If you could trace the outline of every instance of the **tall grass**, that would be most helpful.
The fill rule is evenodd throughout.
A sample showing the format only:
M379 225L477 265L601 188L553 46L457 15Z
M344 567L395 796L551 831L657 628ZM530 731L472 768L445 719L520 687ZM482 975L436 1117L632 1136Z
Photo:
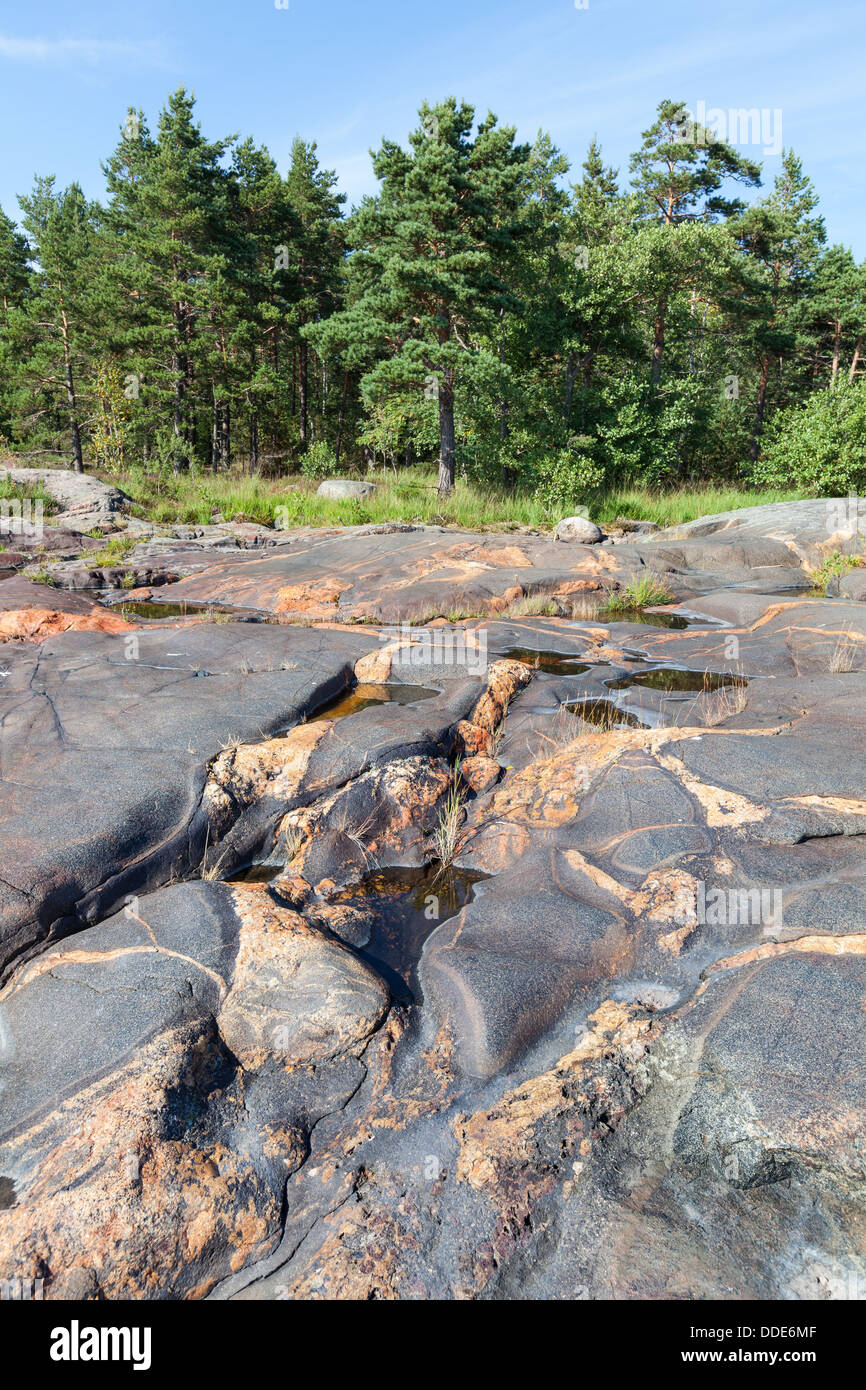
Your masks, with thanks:
M125 490L138 506L139 514L158 523L204 525L216 510L228 521L239 515L269 526L279 520L284 527L401 523L410 524L438 524L470 530L552 530L569 508L545 503L531 487L509 491L460 478L450 498L439 498L434 467L417 465L386 476L379 472L364 475L376 484L376 492L369 498L338 501L316 497L316 483L296 474L273 480L246 476L236 470L216 475L198 470L177 477L152 475L140 468L105 477ZM795 491L724 488L681 489L665 492L637 487L607 492L588 504L591 517L604 526L621 516L654 521L663 526L678 524L710 513L804 496Z
M702 516L754 506L805 498L810 495L807 491L772 488L752 488L709 486L704 487L655 490L639 487L604 492L589 508L592 519L601 525L613 523L618 517L656 522L661 527L680 525Z

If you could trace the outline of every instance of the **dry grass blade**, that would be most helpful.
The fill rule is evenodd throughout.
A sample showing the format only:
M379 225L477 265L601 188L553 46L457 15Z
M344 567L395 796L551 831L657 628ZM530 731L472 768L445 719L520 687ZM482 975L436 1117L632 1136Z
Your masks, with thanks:
M838 640L830 658L829 671L834 674L849 673L853 670L857 652L857 640L854 634L849 630L844 636Z
M432 845L434 857L440 861L440 873L451 867L461 844L461 830L464 818L464 804L466 794L460 779L460 764L459 759L455 766L450 790L440 811L438 824L433 834Z
M698 700L701 722L707 727L715 727L740 714L745 710L747 703L747 692L745 678L736 679L733 683L723 685L715 689L710 685L711 673L707 671L704 675L705 687Z

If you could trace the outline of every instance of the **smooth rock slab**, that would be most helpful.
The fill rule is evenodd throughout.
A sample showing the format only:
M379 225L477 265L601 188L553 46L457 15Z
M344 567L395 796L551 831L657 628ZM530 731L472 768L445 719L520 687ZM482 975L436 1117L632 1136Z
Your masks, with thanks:
M200 807L209 765L229 743L259 740L296 722L350 683L354 662L374 644L369 635L252 625L200 623L179 628L140 629L115 635L73 631L40 644L6 643L3 650L8 673L0 685L0 965L4 965L51 932L97 920L134 894L189 873L200 862L208 826Z
M785 1180L794 1161L861 1181L866 1175L866 1152L862 1130L864 1063L862 1010L866 980L866 958L863 954L825 955L792 952L753 966L745 962L736 984L721 977L710 986L711 994L685 1023L687 1032L710 1023L702 1048L698 1081L679 1123L674 1143L680 1156L698 1165L706 1164L737 1187L754 1187Z
M0 1223L0 1279L45 1276L49 1285L75 1265L88 1268L107 1297L198 1294L245 1259L266 1254L278 1234L284 1176L302 1159L308 1129L328 1110L345 1103L362 1075L356 1059L388 1008L388 989L372 970L341 944L315 931L261 888L194 882L136 900L114 918L46 952L18 975L0 997L2 1019L0 1169L15 1199Z

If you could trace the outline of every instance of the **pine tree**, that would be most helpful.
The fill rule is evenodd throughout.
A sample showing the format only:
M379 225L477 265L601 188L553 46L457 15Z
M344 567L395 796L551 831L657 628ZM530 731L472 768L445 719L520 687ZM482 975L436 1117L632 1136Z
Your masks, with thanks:
M246 415L249 467L258 471L263 439L274 449L279 449L291 411L291 384L284 357L289 339L289 318L293 301L297 298L297 283L290 267L291 249L298 237L297 219L289 205L286 184L269 152L246 139L235 148L231 173L237 197L236 221L245 236L237 248L243 255L236 274L244 297L232 336L238 364L238 402Z
M31 294L33 278L29 261L29 250L27 240L17 229L15 224L0 208L0 435L14 434L16 409L14 401L15 381L21 370L20 355L17 350L14 322L21 317L24 306Z
M631 332L638 295L629 275L631 261L628 250L632 235L632 207L619 191L618 171L604 164L598 141L593 137L582 166L583 178L574 186L568 218L565 223L563 247L567 277L563 292L563 341L566 363L563 394L564 419L571 424L575 385L581 383L578 429L582 435L588 426L588 396L592 375L603 353L618 356Z
M24 390L46 402L49 409L57 410L57 397L63 394L74 469L83 472L82 429L84 407L79 388L80 377L87 374L89 317L88 308L96 239L96 211L85 198L77 183L57 194L53 177L37 178L31 195L19 198L24 226L30 240L32 256L38 264L34 295L28 305L29 350L23 373ZM37 414L45 409L35 402Z
M684 222L725 220L742 211L743 201L723 196L723 186L730 180L753 186L760 183L760 166L742 156L707 129L692 122L683 103L665 100L657 107L657 120L642 134L642 146L631 158L632 183L644 218L673 230ZM670 294L676 290L675 277L668 276L668 284L656 301L653 328L651 382L657 386L661 377ZM673 257L668 257L668 265L673 266ZM684 270L688 261L681 259Z
M758 373L749 458L754 462L759 456L771 376L774 365L780 388L784 364L795 361L803 350L801 305L810 291L812 278L826 234L822 217L813 215L819 199L796 154L786 149L782 157L782 170L775 180L773 193L744 213L736 225L741 246L747 254L741 266L742 283L737 299L741 331L747 336Z
M812 357L814 374L823 376L829 368L830 383L835 383L844 359L848 359L851 378L856 371L855 354L866 330L866 278L862 267L857 264L850 250L840 245L833 245L825 250L816 264L808 296L802 303L801 320L807 332L811 332L814 338Z
M29 250L26 238L17 228L15 224L0 208L0 304L4 324L8 327L10 310L23 302L31 283L31 276L29 264Z
M194 99L181 86L160 114L156 138L152 139L138 116L126 123L120 145L105 169L110 198L106 217L109 269L105 282L109 314L123 324L122 337L129 351L125 364L157 428L157 443L169 447L175 472L184 471L201 451L199 414L208 406L214 410L213 390L222 384L224 343L229 197L222 159L232 141L207 142L194 120ZM170 424L166 431L166 407L170 404Z
M434 107L421 107L421 124L410 135L410 151L386 140L374 158L374 170L383 185L377 198L365 200L353 219L350 271L355 289L351 306L328 321L315 337L326 351L350 353L347 360L366 364L361 389L371 396L384 390L425 390L438 401L440 445L439 490L443 496L452 490L455 478L455 402L460 384L482 358L481 338L489 333L499 309L513 304L504 270L519 234L523 181L530 154L528 147L515 145L513 129L500 129L494 116L488 116L472 139L474 109L451 99Z
M297 348L297 361L299 441L302 452L308 447L309 439L310 387L309 364L310 337L304 332L307 325L320 323L334 312L339 299L344 246L340 214L346 196L335 192L336 174L320 167L314 141L311 145L296 137L292 147L291 162L286 182L287 199L297 225L297 233L292 249L292 266L296 288L288 320Z

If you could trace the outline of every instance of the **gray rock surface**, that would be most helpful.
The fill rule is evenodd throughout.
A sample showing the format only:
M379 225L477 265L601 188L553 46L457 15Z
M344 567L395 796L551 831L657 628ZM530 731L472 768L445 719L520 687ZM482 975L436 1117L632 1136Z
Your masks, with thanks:
M563 542L575 542L583 544L596 544L603 539L603 531L586 517L576 515L562 519L558 524L555 531L555 540Z
M45 1278L47 1297L266 1299L850 1299L866 1288L862 1102L866 936L866 613L852 569L829 600L812 594L810 571L839 544L824 528L826 503L811 502L722 517L608 546L399 526L301 529L225 547L220 527L141 539L129 575L152 573L153 599L236 605L257 621L121 619L88 593L0 579L0 910L5 975L0 1002L0 1278ZM679 602L620 623L602 611L608 591L649 572L664 575Z
M376 485L368 481L345 479L330 479L322 482L317 489L317 495L330 500L340 500L369 497L376 492Z
M85 532L99 525L111 525L131 500L121 489L104 483L87 473L79 474L69 469L12 468L4 470L8 480L25 487L30 483L37 483L56 501L60 510L52 515L52 524L74 532Z

